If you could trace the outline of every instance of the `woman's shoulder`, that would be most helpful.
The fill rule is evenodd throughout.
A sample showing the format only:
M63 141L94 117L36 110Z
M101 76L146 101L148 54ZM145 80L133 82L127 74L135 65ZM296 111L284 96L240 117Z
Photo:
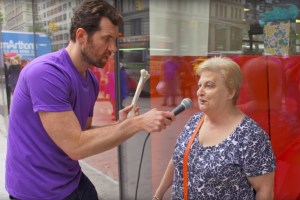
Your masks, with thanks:
M204 115L204 113L202 112L199 112L195 113L190 117L189 122L193 122L191 123L198 122Z
M194 113L188 120L185 125L185 129L194 129L196 127L200 120L204 115L204 113L202 112L196 112L198 113Z
M268 135L266 131L254 120L248 116L247 117L246 115L239 126L239 131L241 135L242 135L245 140L254 140L267 139L268 137Z
M262 129L258 123L253 119L250 117L246 115L245 115L241 123L241 126L245 128L250 130L251 129Z

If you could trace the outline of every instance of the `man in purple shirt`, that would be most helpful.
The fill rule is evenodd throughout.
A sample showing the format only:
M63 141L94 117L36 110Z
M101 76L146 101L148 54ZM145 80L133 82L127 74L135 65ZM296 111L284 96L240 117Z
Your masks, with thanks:
M8 133L8 144L6 164L6 187L11 199L49 200L58 199L83 199L90 200L99 199L94 186L82 172L78 160L103 152L117 146L139 131L154 132L160 131L170 125L175 119L174 113L153 109L141 115L137 115L138 109L135 109L136 115L132 118L126 118L127 114L133 107L129 106L119 112L119 121L112 125L91 128L93 109L99 90L96 78L89 70L89 66L103 67L111 54L117 51L115 41L118 34L118 26L122 21L120 14L109 4L104 1L96 0L86 0L75 10L70 30L70 41L67 48L39 57L27 65L21 72L12 101Z

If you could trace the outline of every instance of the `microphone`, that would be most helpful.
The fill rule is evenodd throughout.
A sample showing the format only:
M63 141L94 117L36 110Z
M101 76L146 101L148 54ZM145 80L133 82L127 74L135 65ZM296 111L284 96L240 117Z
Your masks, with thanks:
M178 106L174 108L171 112L173 112L175 116L179 114L185 110L191 108L192 104L192 100L188 98L184 98Z

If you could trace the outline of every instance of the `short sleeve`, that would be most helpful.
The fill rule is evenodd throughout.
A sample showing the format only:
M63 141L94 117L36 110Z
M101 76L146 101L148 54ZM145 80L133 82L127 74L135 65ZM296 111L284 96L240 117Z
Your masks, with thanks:
M26 70L26 79L25 83L31 98L34 112L45 111L62 111L71 110L72 108L69 101L70 92L69 81L68 77L65 72L60 69L54 65L42 63L34 63L40 66L32 66Z
M254 121L250 120L246 123L250 123L246 131L247 133L243 139L242 156L243 168L247 176L257 176L269 173L274 171L276 167L276 163L273 151L269 137L264 130L257 125Z

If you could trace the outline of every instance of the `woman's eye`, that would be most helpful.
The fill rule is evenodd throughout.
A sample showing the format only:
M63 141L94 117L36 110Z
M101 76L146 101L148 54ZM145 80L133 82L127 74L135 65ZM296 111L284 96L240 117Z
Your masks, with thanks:
M206 87L211 88L215 85L212 84L210 83L206 85Z
M197 88L203 88L201 87L208 88L213 88L214 86L214 84L212 83L207 83L203 85L202 84L197 86L199 87Z

